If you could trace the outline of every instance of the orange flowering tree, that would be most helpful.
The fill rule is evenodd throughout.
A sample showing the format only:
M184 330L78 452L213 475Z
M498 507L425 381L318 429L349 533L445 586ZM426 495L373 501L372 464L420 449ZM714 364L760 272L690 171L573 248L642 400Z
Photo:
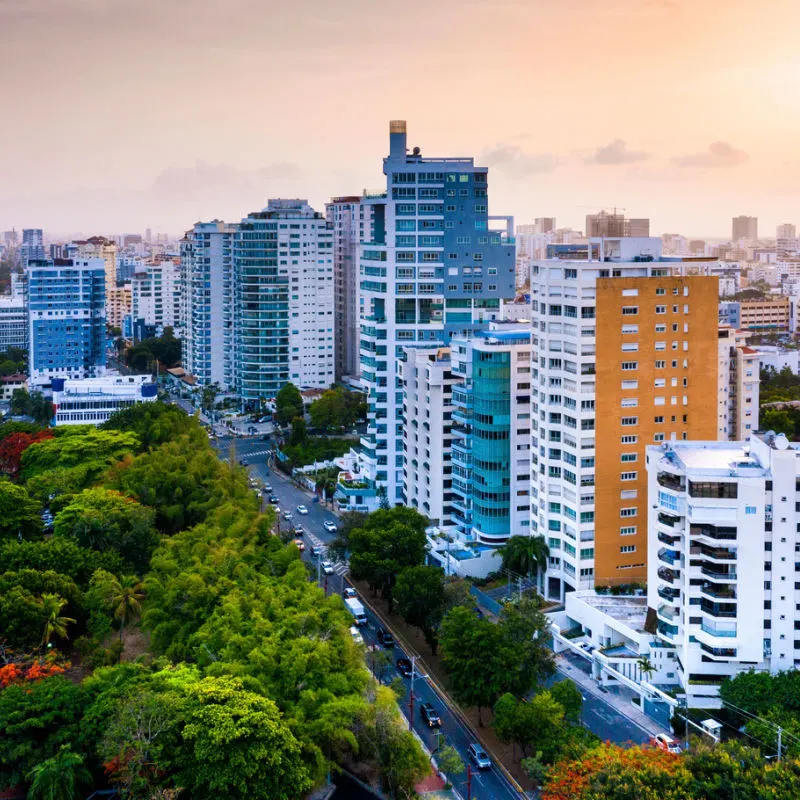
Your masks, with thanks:
M692 776L682 756L658 749L633 747L627 750L609 743L588 752L578 759L558 762L548 773L541 796L542 800L683 800L693 797Z
M11 434L0 441L0 472L9 475L13 479L17 479L21 466L21 459L24 452L30 445L53 438L53 432L49 430L43 430L35 433L20 432Z
M70 662L57 663L59 657L56 652L52 652L41 658L37 657L26 661L6 664L0 667L0 690L10 686L40 680L64 673L65 669L70 667Z

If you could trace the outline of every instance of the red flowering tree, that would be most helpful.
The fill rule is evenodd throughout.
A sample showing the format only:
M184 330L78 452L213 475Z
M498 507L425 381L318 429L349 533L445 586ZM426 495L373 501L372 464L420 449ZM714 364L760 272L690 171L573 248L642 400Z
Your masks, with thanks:
M12 434L0 441L0 472L8 475L15 479L17 478L21 467L21 459L24 452L32 444L53 438L52 430L43 430L35 433L27 433L21 432Z
M58 654L54 652L42 658L34 658L21 663L10 663L0 667L0 689L6 688L7 686L40 680L64 673L65 669L70 667L70 662L57 663Z
M542 800L685 800L694 796L692 788L692 776L682 756L655 748L634 747L626 749L608 743L590 751L579 759L559 761L548 773L541 796Z

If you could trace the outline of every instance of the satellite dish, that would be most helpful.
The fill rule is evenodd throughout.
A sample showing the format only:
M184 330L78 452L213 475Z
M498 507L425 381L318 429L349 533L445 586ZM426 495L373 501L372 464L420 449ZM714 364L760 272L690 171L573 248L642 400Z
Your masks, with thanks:
M785 450L789 447L789 443L788 439L785 434L781 433L776 436L774 442L774 447L778 450Z

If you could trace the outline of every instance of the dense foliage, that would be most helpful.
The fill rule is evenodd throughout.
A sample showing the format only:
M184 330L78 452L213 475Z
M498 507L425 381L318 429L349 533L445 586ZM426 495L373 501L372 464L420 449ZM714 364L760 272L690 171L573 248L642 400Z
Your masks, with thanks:
M358 421L366 418L367 410L366 395L361 392L352 392L339 387L323 392L320 398L311 403L309 407L309 415L312 427L323 431L340 430L352 428Z
M278 392L275 399L275 404L277 420L281 425L287 424L296 418L302 418L304 415L304 404L299 389L291 383L286 383Z

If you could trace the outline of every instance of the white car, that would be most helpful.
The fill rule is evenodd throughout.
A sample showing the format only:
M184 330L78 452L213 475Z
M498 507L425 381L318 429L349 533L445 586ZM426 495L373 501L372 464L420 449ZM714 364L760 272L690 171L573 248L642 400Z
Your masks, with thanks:
M291 511L287 511L283 513L283 516L284 520L289 521L293 519L293 515Z
M352 587L346 587L344 590L344 599L352 599L357 598L357 594L356 590Z
M337 530L335 523L327 519L323 524L323 528L329 533L335 533Z
M651 739L651 743L656 747L671 753L678 754L682 753L680 745L675 739L664 733L660 733Z
M303 515L307 515L308 513L308 508L304 505L298 505L296 509L298 514Z
M364 642L363 638L360 632L356 626L351 626L350 631L353 641L357 644L363 644Z
M322 571L327 575L333 574L333 566L331 562L326 560L327 561L322 561L321 566Z

